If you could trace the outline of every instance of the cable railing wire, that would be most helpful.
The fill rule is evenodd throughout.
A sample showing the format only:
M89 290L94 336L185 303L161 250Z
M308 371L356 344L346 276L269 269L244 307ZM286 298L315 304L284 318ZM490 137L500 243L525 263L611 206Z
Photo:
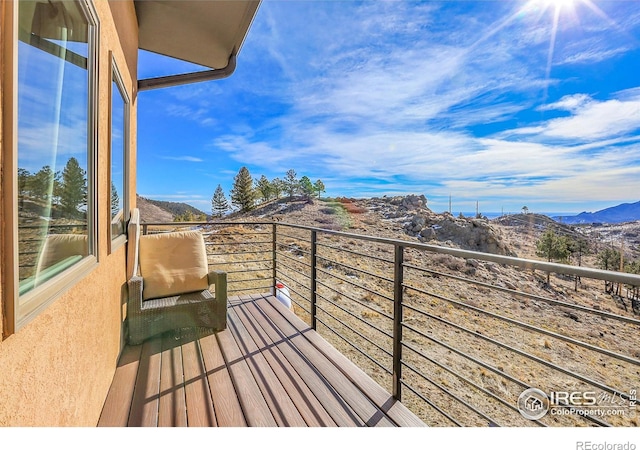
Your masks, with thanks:
M372 289L368 288L353 281L341 277L330 271L321 268L317 268L318 272L319 272L334 278L340 281L348 284L352 286L363 290L371 294L392 302L395 301L391 297L383 294L379 291L375 291Z
M486 253L420 243L413 240L400 240L279 222L234 222L210 224L194 223L169 224L178 227L197 225L204 229L208 250L220 249L207 255L216 259L232 259L224 262L217 261L211 265L228 268L229 275L264 272L267 277L229 281L230 292L256 292L262 289L275 295L274 283L280 279L290 291L289 298L293 306L308 315L312 326L318 321L321 330L336 336L368 361L362 368L380 367L395 377L396 361L391 371L371 354L395 358L396 336L378 326L381 320L394 321L394 314L403 310L423 317L433 324L442 324L443 329L451 328L473 340L478 339L539 365L628 400L629 395L616 388L593 379L578 368L544 359L523 348L514 347L514 342L485 335L483 328L472 329L414 305L416 294L433 298L485 320L565 342L591 354L598 354L640 367L640 360L628 354L601 347L563 333L549 330L502 312L461 301L447 293L437 292L417 285L420 276L431 275L502 294L516 305L519 298L537 301L633 326L640 326L640 320L605 310L567 302L531 292L525 292L455 273L449 273L414 263L403 262L402 251L414 259L424 255L447 255L468 260L475 259L518 269L546 272L618 283L628 286L640 286L640 277L636 275ZM461 427L463 419L455 417L420 388L412 385L407 377L423 379L462 407L468 408L490 424L497 424L496 420L476 406L475 400L464 399L435 382L418 365L419 360L438 368L473 390L475 398L484 398L513 413L518 408L506 399L482 385L452 366L423 349L420 343L430 342L437 346L522 388L533 387L497 366L481 354L472 354L455 344L437 338L422 324L408 323L406 319L399 321L399 330L413 334L416 339L400 338L400 345L407 353L400 361L400 366L409 371L393 381L452 423ZM389 350L367 331L373 330L394 341L394 351ZM389 253L400 254L400 292L397 285L397 260L388 259L382 245L389 245ZM379 309L381 301L400 301L400 308L389 314ZM366 254L357 245L364 242L380 244L377 249L380 253ZM216 232L232 225L241 225L245 232ZM587 415L582 417L595 424L607 426L608 422ZM230 247L243 249L251 245L255 247L250 251L223 252ZM245 261L231 261L235 255L256 255ZM332 292L341 296L339 304L322 293ZM376 313L364 318L358 315L359 308ZM390 283L388 292L372 285ZM255 268L256 264L270 263L270 267ZM363 293L367 294L364 301L354 297ZM152 224L144 224L142 229L147 232ZM255 227L263 226L272 228L270 232ZM257 259L268 252L271 258ZM237 242L238 235L247 238L242 242ZM336 261L340 254L344 259L344 263ZM538 420L534 422L540 426L547 426ZM269 243L270 249L259 250ZM271 235L270 241L260 237ZM394 298L389 295L393 286Z

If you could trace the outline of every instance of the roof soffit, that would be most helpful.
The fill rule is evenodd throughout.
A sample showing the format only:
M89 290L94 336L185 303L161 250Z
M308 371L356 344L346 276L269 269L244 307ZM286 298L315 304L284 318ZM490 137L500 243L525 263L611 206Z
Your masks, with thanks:
M214 69L221 69L227 66L231 55L239 52L259 5L260 0L136 0L135 5L139 29L139 48Z

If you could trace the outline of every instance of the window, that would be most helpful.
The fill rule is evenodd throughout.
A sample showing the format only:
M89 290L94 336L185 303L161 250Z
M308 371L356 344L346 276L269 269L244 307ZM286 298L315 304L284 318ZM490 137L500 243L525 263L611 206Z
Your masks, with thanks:
M79 274L77 270L95 261L95 153L95 82L96 16L88 3L76 1L39 1L21 0L18 4L17 87L17 186L17 218L18 294L15 312L17 326L36 314Z
M110 230L112 242L117 239L117 243L112 243L112 251L115 246L125 241L125 223L127 219L128 205L127 177L128 173L126 163L128 159L128 132L129 102L120 73L115 62L112 57L111 110L111 136L110 155L111 161L110 184L110 203L111 223Z

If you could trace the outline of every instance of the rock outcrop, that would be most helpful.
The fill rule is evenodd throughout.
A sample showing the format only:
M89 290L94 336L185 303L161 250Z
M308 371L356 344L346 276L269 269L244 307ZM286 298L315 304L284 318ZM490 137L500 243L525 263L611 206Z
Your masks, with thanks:
M479 218L457 218L447 212L440 214L435 213L427 207L427 199L422 195L409 195L405 196L375 198L369 200L367 205L370 210L376 211L382 215L384 219L402 223L404 231L422 242L455 246L463 249L503 255L515 256L514 252L510 250L498 230L492 226L487 219Z

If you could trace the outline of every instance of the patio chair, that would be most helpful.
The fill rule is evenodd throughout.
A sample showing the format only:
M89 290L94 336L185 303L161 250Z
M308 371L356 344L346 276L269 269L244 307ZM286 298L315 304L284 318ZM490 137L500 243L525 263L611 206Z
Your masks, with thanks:
M221 271L209 271L204 238L200 231L186 231L140 236L139 209L134 209L128 227L129 242L128 255L129 272L127 317L128 325L128 341L130 345L137 345L149 338L171 330L179 330L185 328L207 328L217 332L226 328L227 302L227 286L226 273ZM210 292L211 285L215 286L215 296Z

